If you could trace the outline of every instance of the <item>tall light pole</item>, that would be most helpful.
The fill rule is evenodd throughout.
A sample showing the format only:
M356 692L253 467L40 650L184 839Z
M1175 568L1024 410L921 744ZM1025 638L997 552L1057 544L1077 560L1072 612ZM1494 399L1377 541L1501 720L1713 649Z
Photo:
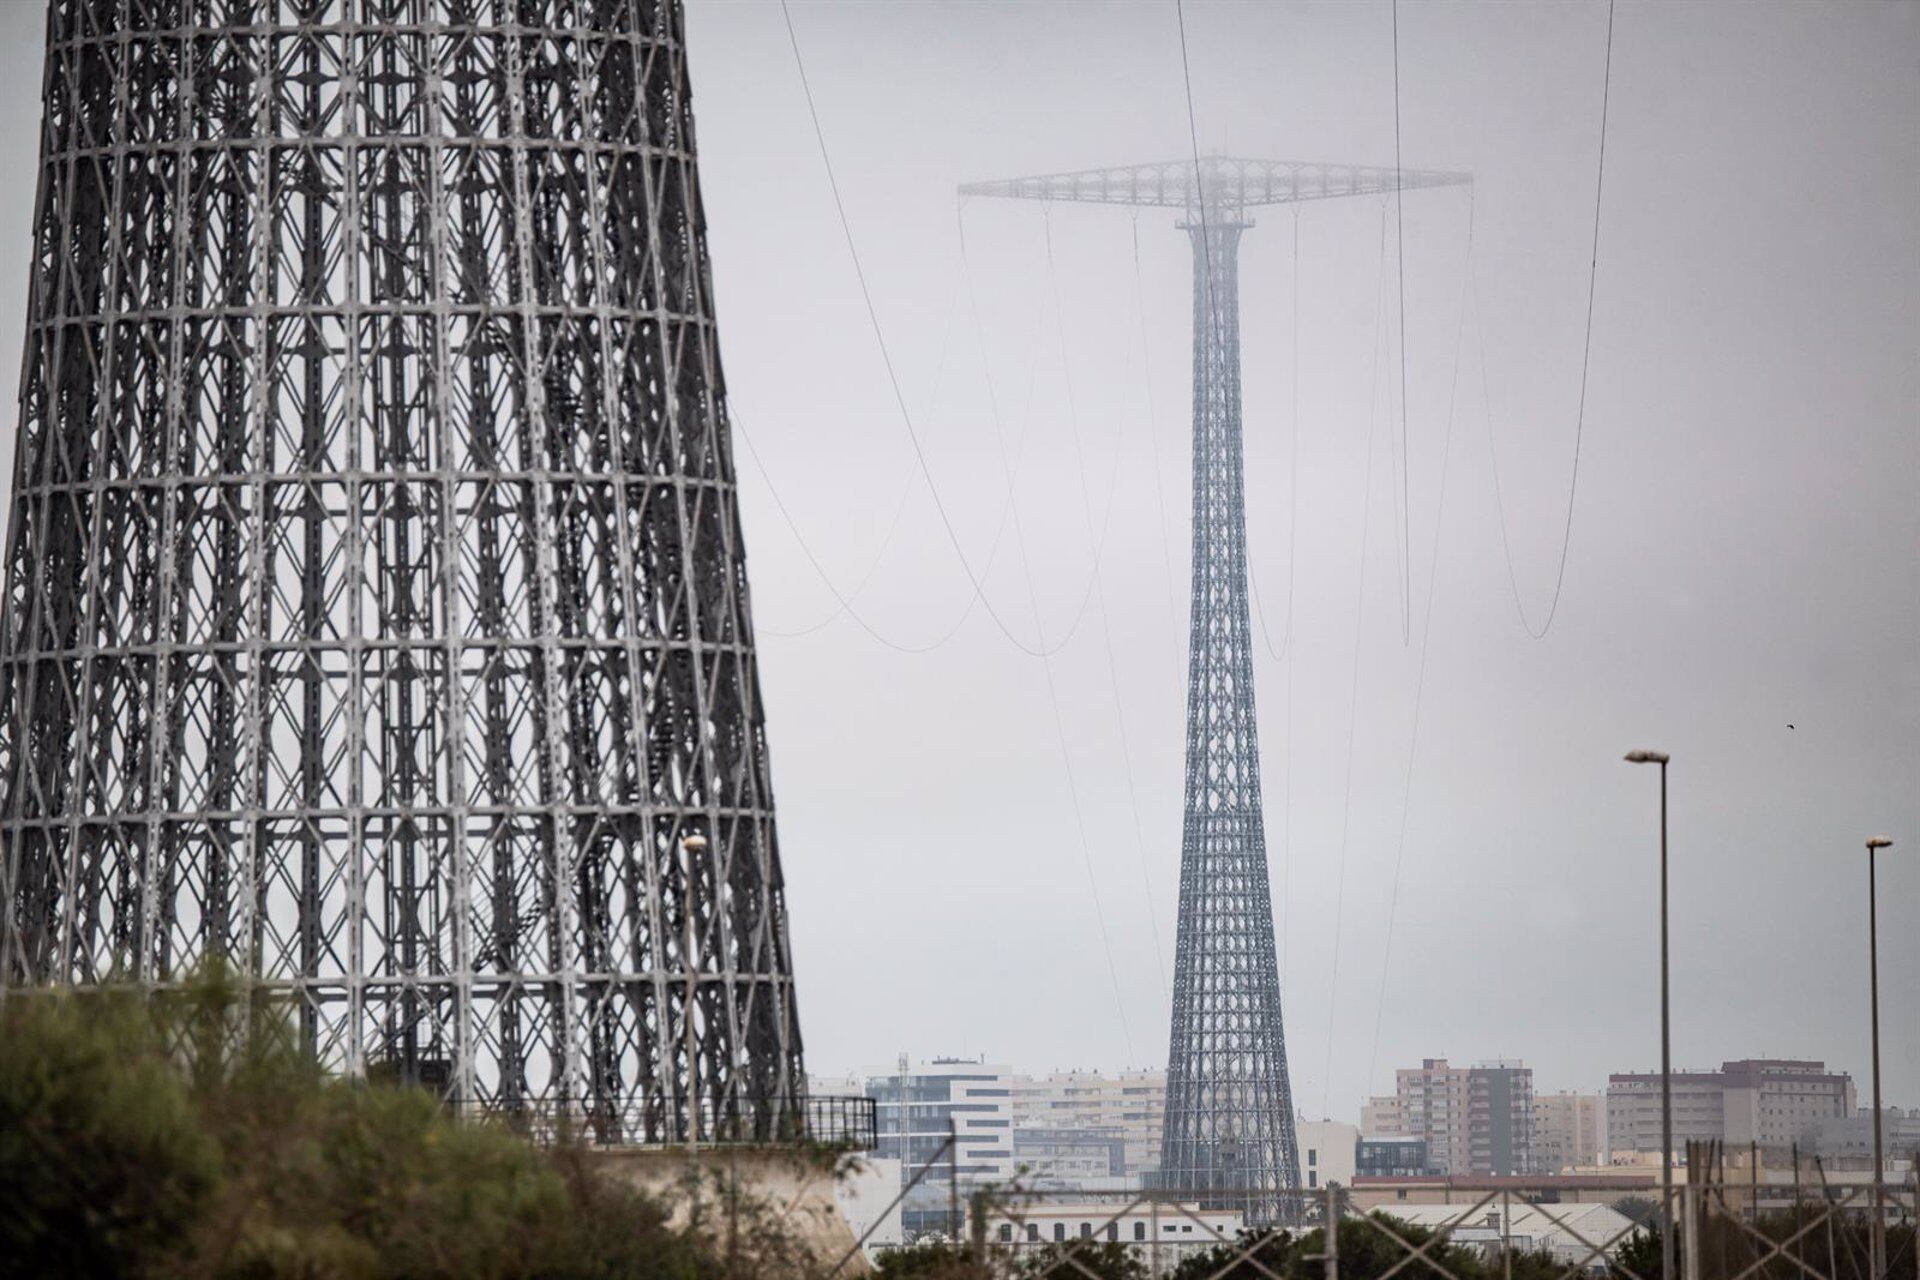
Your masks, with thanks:
M1873 1218L1871 1230L1871 1268L1873 1280L1881 1280L1885 1273L1885 1228L1883 1194L1884 1169L1880 1059L1879 1011L1877 973L1877 926L1876 855L1879 850L1891 846L1894 842L1886 836L1875 836L1866 841L1869 888L1869 959L1874 1170L1872 1187L1873 1203Z
M1660 766L1660 947L1661 1059L1662 1157L1662 1280L1672 1280L1674 1272L1674 1239L1672 1167L1671 1029L1669 985L1668 834L1667 767L1671 759L1666 753L1648 750L1633 750L1624 757L1627 762L1638 764L1654 763Z

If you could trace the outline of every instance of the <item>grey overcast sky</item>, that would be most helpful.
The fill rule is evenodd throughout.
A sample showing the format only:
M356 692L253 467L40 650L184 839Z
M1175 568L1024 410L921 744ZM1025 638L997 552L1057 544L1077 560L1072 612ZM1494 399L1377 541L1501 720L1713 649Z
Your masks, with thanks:
M1920 1105L1920 441L1920 243L1920 7L1910 4L1635 4L1617 8L1586 422L1563 593L1550 632L1533 641L1552 600L1574 454L1607 17L1605 4L1407 4L1399 15L1403 163L1472 171L1474 196L1457 190L1408 194L1404 211L1407 472L1402 506L1399 287L1392 201L1370 198L1260 211L1244 242L1242 281L1250 557L1265 630L1256 661L1270 848L1295 1098L1303 1113L1345 1117L1420 1056L1525 1058L1542 1089L1603 1087L1607 1072L1657 1063L1655 776L1619 761L1635 745L1672 751L1676 1059L1692 1067L1752 1055L1821 1057L1867 1082L1864 836L1884 829L1882 962L1889 1101ZM796 3L791 13L879 320L944 506L1000 620L1047 661L1020 653L978 603L916 464L844 243L778 3L689 0L688 41L726 370L743 446L737 449L809 1065L823 1073L911 1054L978 1053L1026 1067L1153 1065L1164 1061L1178 868L1186 613L1190 261L1171 213L955 200L963 180L1183 157L1190 139L1172 3ZM1199 146L1224 154L1392 165L1395 153L1391 6L1189 2L1186 16ZM0 233L7 403L18 364L39 77L40 5L5 0ZM838 609L807 551L853 600L864 627Z

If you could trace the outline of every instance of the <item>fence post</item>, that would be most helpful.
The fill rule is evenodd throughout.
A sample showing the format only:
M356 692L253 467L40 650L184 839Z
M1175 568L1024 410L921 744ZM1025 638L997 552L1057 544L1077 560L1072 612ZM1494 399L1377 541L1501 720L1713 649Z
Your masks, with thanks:
M987 1191L977 1190L969 1198L969 1213L968 1222L971 1258L975 1269L983 1268L986 1260L986 1238L988 1214L986 1210Z
M950 1203L949 1242L957 1247L961 1240L962 1221L960 1211L959 1186L957 1176L957 1129L953 1117L949 1114L948 1121L949 1135L947 1143L949 1170Z
M1339 1186L1331 1181L1326 1188L1326 1203L1323 1258L1325 1280L1339 1280L1339 1256L1338 1233L1340 1222Z
M1510 1191L1503 1188L1501 1194L1500 1229L1503 1280L1512 1280L1513 1235L1512 1230L1510 1199Z
M1705 1211L1700 1185L1694 1179L1696 1170L1690 1167L1688 1180L1682 1189L1682 1220L1686 1226L1681 1236L1683 1280L1704 1280L1702 1271L1701 1240Z

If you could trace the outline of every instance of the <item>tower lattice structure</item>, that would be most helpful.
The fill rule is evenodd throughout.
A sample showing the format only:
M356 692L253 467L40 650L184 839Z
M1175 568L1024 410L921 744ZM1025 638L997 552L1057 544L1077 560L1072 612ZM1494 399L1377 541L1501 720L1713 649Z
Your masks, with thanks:
M1287 1190L1301 1183L1283 1024L1262 802L1247 581L1238 274L1239 243L1254 207L1467 183L1466 174L1209 157L963 185L961 195L1165 208L1181 210L1193 257L1193 528L1184 807L1175 972L1159 1188L1202 1202L1243 1208L1249 1222L1271 1222L1292 1216Z
M217 958L286 1002L304 1043L335 1068L429 1084L465 1107L566 1111L620 1142L695 1139L715 1125L774 1126L805 1087L678 0L51 0L29 315L0 634L0 988L125 983L156 989Z

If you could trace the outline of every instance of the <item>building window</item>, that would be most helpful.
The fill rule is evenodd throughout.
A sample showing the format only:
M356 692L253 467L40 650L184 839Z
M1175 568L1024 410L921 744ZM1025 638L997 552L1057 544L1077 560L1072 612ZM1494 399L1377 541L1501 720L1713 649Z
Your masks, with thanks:
M1056 1222L1054 1226L1053 1234L1055 1242L1063 1242L1066 1238L1065 1224Z
M1000 1228L999 1238L1002 1243L1011 1243L1013 1234L1013 1228L1011 1223L1003 1223Z
M1317 1165L1317 1149L1309 1148L1308 1153L1308 1163L1309 1167L1313 1167Z
M1039 1238L1039 1229L1038 1224L1032 1223L1026 1224L1026 1233L1028 1241L1033 1242L1038 1242Z
M1133 1225L1133 1240L1140 1241L1146 1239L1146 1223L1141 1221L1136 1221Z
M1089 1239L1092 1235L1092 1224L1083 1221L1080 1225L1079 1235L1081 1239Z
M1317 1171L1310 1170L1308 1176L1308 1186L1310 1189L1317 1188Z
M1118 1240L1118 1228L1117 1223L1111 1222L1107 1225L1106 1232L1107 1241L1114 1242Z

